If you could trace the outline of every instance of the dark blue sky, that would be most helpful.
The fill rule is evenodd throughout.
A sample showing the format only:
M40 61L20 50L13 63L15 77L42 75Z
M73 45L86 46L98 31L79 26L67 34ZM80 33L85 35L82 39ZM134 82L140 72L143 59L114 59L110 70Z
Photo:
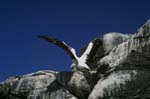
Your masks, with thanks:
M47 34L51 36L59 38L67 42L75 48L79 53L79 49L86 44L92 39L101 35L105 33L114 31L126 33L133 33L143 24L150 18L150 0L1 0L0 3L0 81L1 81L12 75L20 75L41 70L54 70L59 71L66 70L70 70L71 61L67 54L60 48L46 42L46 41L36 38L36 35L41 34Z

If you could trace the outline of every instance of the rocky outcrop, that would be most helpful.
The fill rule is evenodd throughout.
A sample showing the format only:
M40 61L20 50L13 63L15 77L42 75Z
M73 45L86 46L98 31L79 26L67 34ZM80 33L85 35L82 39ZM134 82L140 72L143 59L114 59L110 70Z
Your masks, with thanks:
M94 88L89 97L89 99L100 99L107 98L109 99L111 96L111 99L128 99L133 98L140 99L144 99L147 97L149 97L149 95L145 95L148 91L149 93L150 83L149 84L150 77L149 73L150 61L150 37L150 21L147 21L138 31L138 32L133 35L131 39L129 39L125 42L122 43L117 46L114 47L109 54L101 59L98 63L98 68L101 69L105 66L106 66L107 64L108 68L104 74L104 77L98 81Z
M57 74L57 81L63 86L71 93L73 94L80 99L86 99L90 93L92 88L91 87L91 82L92 84L91 80L92 80L90 76L90 73L89 75L87 74L85 75L84 73L80 72L73 72L75 73L67 72L61 72Z
M60 84L57 82L56 77L57 72L47 71L38 71L38 72L25 75L22 76L18 78L19 77L10 78L1 84L2 88L6 87L8 89L3 89L5 92L2 99L4 99L4 96L11 97L16 97L15 99L48 99L78 99L73 95L66 89Z
M87 64L91 67L92 71L86 72L88 71L82 72L78 71L74 72L68 71L61 72L47 71L40 71L33 73L21 76L10 77L6 80L0 84L0 99L149 99L150 97L150 57L150 19L133 35L128 34L124 34L113 32L106 34L103 36L95 39L91 42L94 42L94 47L89 55L87 60ZM84 51L85 47L81 51L81 55Z
M0 89L1 97L4 99L7 97L16 97L15 99L19 98L20 99L86 99L90 93L91 91L90 80L90 76L81 72L62 72L44 71L39 71L37 72L25 75L18 77L13 77L9 78L5 81L1 83ZM2 92L4 91L5 93Z

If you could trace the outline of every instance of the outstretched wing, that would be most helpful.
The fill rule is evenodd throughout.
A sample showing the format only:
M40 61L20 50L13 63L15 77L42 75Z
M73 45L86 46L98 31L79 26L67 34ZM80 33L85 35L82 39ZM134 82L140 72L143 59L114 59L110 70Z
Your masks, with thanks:
M80 58L80 60L83 60L81 61L86 62L88 56L91 51L93 46L93 42L90 42L88 45L88 46L85 51Z
M63 41L59 40L55 38L44 35L39 35L38 37L47 41L56 45L57 46L62 48L68 53L72 60L77 60L75 56L72 52L71 49L73 48L69 46Z

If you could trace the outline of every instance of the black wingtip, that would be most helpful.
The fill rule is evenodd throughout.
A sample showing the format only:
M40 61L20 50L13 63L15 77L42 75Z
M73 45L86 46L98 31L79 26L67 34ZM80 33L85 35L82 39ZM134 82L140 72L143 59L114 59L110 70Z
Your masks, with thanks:
M47 35L37 35L38 38L43 39L50 42L54 42L59 41L55 38L51 37Z
M38 38L43 38L47 36L48 35L37 35Z
M37 35L38 38L53 38L53 36L45 35Z
M48 36L49 35L37 35L38 38L45 39L47 40L53 38Z

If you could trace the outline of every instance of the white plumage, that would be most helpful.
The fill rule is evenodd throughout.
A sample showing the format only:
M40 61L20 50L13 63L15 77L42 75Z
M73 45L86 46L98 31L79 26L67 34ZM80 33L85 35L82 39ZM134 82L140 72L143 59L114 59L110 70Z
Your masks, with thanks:
M86 61L89 54L93 46L93 42L90 42L88 45L88 46L85 51L82 55L81 57L78 57L74 48L70 47L68 44L63 41L59 40L55 38L50 37L43 35L41 35L37 37L47 40L48 42L49 40L49 42L54 44L58 46L59 47L63 48L68 54L71 58L73 63L71 65L72 68L74 68L74 70L80 70L78 71L86 70L90 70L89 66L86 64Z

